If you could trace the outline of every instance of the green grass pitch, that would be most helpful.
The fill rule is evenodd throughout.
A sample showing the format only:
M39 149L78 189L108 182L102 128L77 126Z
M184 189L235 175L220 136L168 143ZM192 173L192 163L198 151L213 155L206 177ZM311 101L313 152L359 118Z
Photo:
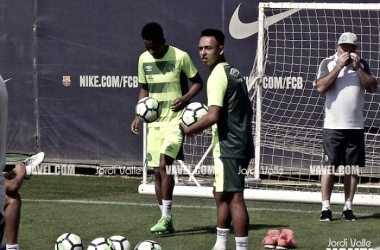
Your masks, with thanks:
M140 241L150 239L158 242L164 250L190 250L211 249L215 241L216 213L214 199L202 198L174 197L173 218L176 233L166 236L160 236L149 233L150 227L157 222L160 216L159 209L154 195L142 195L137 192L141 180L116 177L62 176L34 176L29 180L25 180L20 191L23 200L19 239L19 244L22 250L44 250L54 249L54 244L57 237L66 232L71 232L80 236L83 241L85 250L92 240L98 237L109 237L113 235L123 235L128 239L133 247ZM279 229L288 228L294 231L296 240L300 249L326 249L330 241L341 242L345 241L350 245L350 241L370 242L372 248L380 246L379 231L380 218L376 216L380 211L380 207L354 206L354 211L359 221L349 222L340 219L342 206L333 206L333 214L334 220L330 222L319 222L319 216L320 204L313 204L265 202L246 200L250 218L249 243L250 249L263 249L261 242L267 231L275 228ZM231 231L228 245L228 249L235 249L233 229Z

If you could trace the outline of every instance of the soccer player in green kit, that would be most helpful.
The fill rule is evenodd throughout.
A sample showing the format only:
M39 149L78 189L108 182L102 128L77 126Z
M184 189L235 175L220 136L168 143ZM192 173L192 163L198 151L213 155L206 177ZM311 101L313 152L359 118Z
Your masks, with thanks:
M142 30L141 34L147 51L141 54L138 63L138 74L139 82L142 86L139 95L139 100L145 97L149 96L157 100L162 107L162 112L159 118L154 122L148 124L147 153L148 167L154 167L156 196L162 213L161 218L150 230L152 233L161 234L169 234L174 232L171 208L173 191L175 183L173 176L166 173L166 166L172 165L179 151L182 146L183 136L179 128L179 124L181 120L181 111L190 101L190 99L200 92L203 87L203 82L189 55L185 52L175 47L166 44L162 27L157 23L153 22L145 25ZM187 93L182 93L181 82L181 74L183 74L193 83ZM131 131L135 134L139 133L138 129L140 121L136 116L131 125Z
M254 155L251 118L252 118L252 110L245 81L240 72L226 61L224 55L224 35L221 31L213 29L207 29L202 31L199 43L199 54L204 65L208 66L211 72L207 82L208 113L200 120L191 126L187 126L181 123L181 127L186 135L193 136L199 133L208 127L212 127L213 142L213 154L215 169L214 192L217 208L217 238L213 249L218 250L226 249L229 231L232 221L234 226L236 250L244 250L248 249L248 238L249 218L243 196L245 175L241 173L241 169L247 169L250 160Z

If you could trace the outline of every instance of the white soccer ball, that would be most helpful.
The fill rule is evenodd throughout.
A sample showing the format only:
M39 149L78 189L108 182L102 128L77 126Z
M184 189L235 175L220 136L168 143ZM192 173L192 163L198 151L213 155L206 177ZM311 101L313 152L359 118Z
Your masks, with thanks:
M162 108L162 107L158 101L151 97L146 97L139 100L136 106L135 111L136 114L141 121L148 123L153 122L159 118L161 114Z
M197 102L193 102L193 103L188 104L184 109L182 113L182 121L185 125L190 126L198 121L209 112L207 106L201 103Z
M78 235L71 233L65 233L63 234L57 238L55 245L55 250L83 250L83 243L81 239Z
M134 250L162 250L161 246L156 242L151 240L146 240L137 244Z
M124 237L119 235L114 235L109 238L112 242L115 248L115 250L129 250L131 249L131 245L129 241Z
M100 238L97 238L92 241L91 242L88 247L87 250L115 250L115 248L111 240L103 237L98 237Z

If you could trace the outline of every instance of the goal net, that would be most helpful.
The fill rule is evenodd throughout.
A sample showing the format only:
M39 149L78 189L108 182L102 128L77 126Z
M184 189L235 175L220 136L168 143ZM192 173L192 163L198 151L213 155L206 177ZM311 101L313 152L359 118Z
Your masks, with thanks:
M259 78L258 84L251 84L253 96L256 106L255 131L257 157L255 161L255 170L259 172L263 185L269 189L302 191L307 194L307 198L320 202L320 180L323 161L322 131L324 111L324 96L318 93L315 86L317 68L323 59L336 53L336 45L340 35L344 32L352 32L357 34L359 41L358 52L360 56L368 61L374 76L379 78L379 4L338 4L316 3L259 3L259 20L261 24L259 30L257 55L250 78ZM359 172L360 179L357 193L355 197L355 203L366 203L370 205L380 201L379 195L380 153L380 141L378 135L380 122L378 118L378 94L366 93L364 110L366 143L366 167L360 169L355 166L345 166L337 171L333 202L341 204L344 200L342 182L345 173Z
M354 32L359 38L358 54L368 62L375 77L379 77L379 64L380 4L278 3L259 3L259 29L256 56L251 74L247 83L254 108L253 128L254 132L256 157L247 172L245 195L246 199L321 202L320 183L323 149L321 136L324 112L324 96L318 93L314 84L318 66L323 59L334 54L339 36L344 32ZM336 183L331 202L340 204L344 202L343 185L344 171L359 171L360 180L354 204L373 205L380 205L380 158L380 140L378 136L380 125L378 107L379 94L366 93L364 110L366 145L366 167L358 169L354 166L350 169L346 168L342 169L343 174L336 173ZM187 186L182 183L193 183L183 190L185 195L201 195L202 186L208 188L213 176L208 175L212 164L210 151L211 137L209 130L200 135L185 139L185 161L179 161L178 186Z

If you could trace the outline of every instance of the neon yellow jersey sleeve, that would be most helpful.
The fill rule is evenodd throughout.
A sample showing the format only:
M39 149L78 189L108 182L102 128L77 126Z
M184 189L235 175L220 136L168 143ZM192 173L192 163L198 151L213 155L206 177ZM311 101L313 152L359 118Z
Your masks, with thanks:
M225 71L223 66L229 64L227 63L219 63L213 70L210 75L207 82L207 90L208 106L218 106L223 107L223 103L225 94L227 89L228 81Z

